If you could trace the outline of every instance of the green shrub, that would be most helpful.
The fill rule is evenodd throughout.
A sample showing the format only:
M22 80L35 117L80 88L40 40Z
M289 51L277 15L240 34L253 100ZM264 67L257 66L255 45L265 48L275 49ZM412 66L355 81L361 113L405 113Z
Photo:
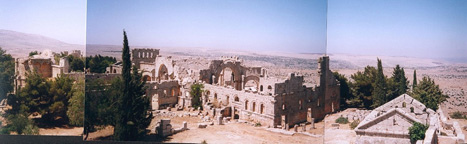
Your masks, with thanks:
M409 128L410 139L412 143L416 142L418 140L423 140L425 137L425 133L428 128L428 126L422 124L417 122L415 122L412 124L414 125Z
M467 116L463 115L461 112L457 111L458 112L455 112L450 115L452 117L450 118L457 119L467 119Z
M355 129L358 125L360 122L359 120L354 120L353 122L349 124L351 129Z
M256 122L255 125L255 127L260 127L261 125L261 123L260 122Z
M204 140L200 143L203 144L207 144L207 142L208 141Z
M335 120L335 122L341 124L345 124L349 123L348 119L341 116L340 118L339 116L339 118Z

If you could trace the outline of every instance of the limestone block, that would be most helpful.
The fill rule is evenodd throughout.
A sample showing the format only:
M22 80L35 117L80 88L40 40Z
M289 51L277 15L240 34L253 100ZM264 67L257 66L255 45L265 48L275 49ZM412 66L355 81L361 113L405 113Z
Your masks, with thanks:
M187 122L185 121L183 121L183 128L184 130L188 129L187 126Z
M206 128L207 126L207 125L203 123L199 123L198 126L198 128Z
M223 117L221 116L217 116L217 120L216 118L217 122L218 125L223 125Z

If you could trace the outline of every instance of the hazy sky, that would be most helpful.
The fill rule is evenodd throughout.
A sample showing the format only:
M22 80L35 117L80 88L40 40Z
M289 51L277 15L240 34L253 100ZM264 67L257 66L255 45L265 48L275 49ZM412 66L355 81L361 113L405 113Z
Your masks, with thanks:
M329 0L328 27L328 52L333 53L347 53L369 55L410 56L430 58L458 58L462 57L467 58L467 0L380 0Z
M87 44L103 44L122 45L122 30L126 29L130 45L161 47L200 47L222 49L234 49L260 51L264 50L292 52L325 53L326 23L326 0L297 0L293 1L273 0L164 0L129 1L92 0L88 1L87 38Z
M0 0L0 29L11 30L26 33L37 34L53 38L67 43L84 45L86 41L86 0L18 0L20 1L12 0Z

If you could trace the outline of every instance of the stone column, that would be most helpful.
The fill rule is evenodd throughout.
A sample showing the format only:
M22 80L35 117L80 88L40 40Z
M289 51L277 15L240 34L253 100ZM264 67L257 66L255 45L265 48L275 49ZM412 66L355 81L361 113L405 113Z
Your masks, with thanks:
M304 124L302 124L302 131L305 132L306 130L306 123Z
M298 125L294 125L294 132L298 132Z
M242 75L241 78L242 82L241 80L241 90L244 90L245 80L245 75Z
M311 125L310 130L313 129L315 129L314 120L314 118L311 118Z

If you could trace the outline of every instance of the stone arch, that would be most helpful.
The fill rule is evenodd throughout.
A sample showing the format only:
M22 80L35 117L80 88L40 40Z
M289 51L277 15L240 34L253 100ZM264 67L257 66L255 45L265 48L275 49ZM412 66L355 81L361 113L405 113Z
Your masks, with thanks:
M151 77L148 75L144 75L143 78L144 81L151 81Z
M168 71L167 67L163 64L161 64L159 68L158 73L159 80L168 80L169 76L168 75Z
M255 89L258 89L256 90L260 89L259 82L260 82L260 78L257 76L250 75L250 76L245 77L243 85L243 87L246 87L249 81L250 82L252 81L254 84Z
M232 87L237 90L241 90L242 84L243 84L242 79L242 74L241 67L239 63L237 64L233 62L229 61L222 63L215 71L215 75L214 73L215 78L213 79L214 83L218 83L218 84L223 85L223 83L219 83L220 82L224 81L225 83L224 74L224 70L228 68L232 71L231 76L232 74L232 80L233 80L231 84Z

